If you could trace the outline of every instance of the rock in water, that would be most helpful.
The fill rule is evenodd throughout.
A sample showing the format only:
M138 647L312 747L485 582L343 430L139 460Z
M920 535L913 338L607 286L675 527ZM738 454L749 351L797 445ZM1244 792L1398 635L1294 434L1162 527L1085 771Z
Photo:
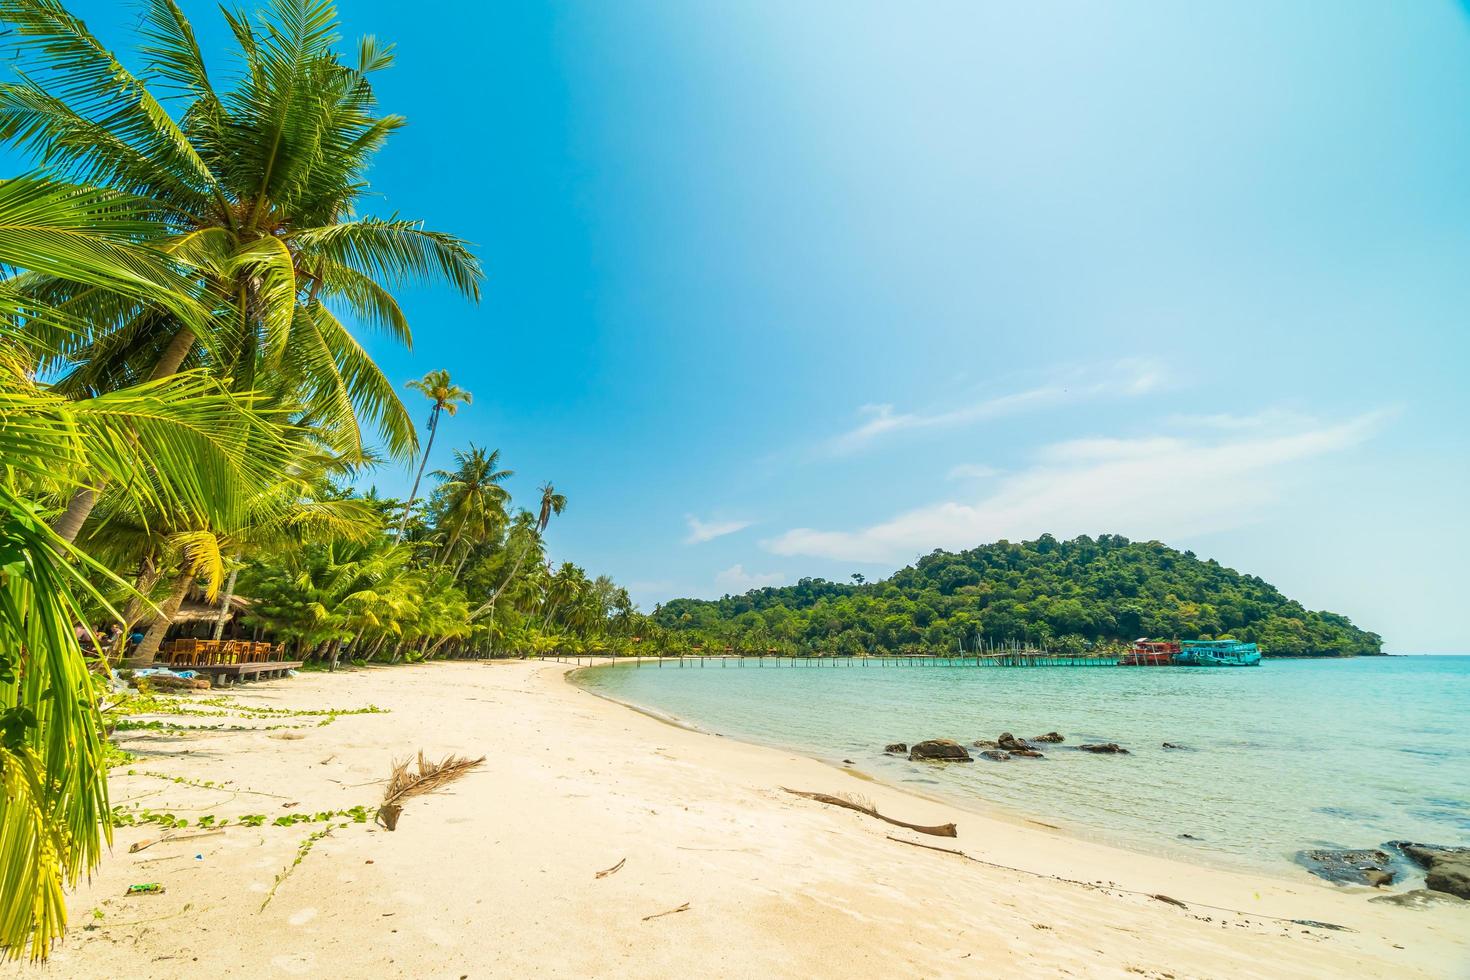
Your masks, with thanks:
M972 743L974 747L985 749L993 749L998 747L998 743L993 740L985 740L977 740Z
M1060 743L1064 741L1064 736L1054 731L1043 735L1034 737L1031 741L1045 743Z
M1100 754L1129 754L1128 750L1115 743L1099 743L1078 745L1078 748L1083 751Z
M1010 754L1004 751L997 749L989 749L980 753L981 757L994 761L1006 761L1010 759Z
M1299 851L1296 856L1296 861L1317 876L1336 883L1371 885L1375 887L1393 882L1392 857L1384 851L1375 849L1316 849Z
M1470 899L1470 848L1432 845L1394 840L1387 845L1397 848L1412 862L1426 871L1425 885L1428 889L1465 899Z
M998 747L1004 750L1012 752L1017 752L1030 750L1031 746L1024 739L1017 739L1011 732L1003 732L997 741Z
M1181 744L1169 742L1162 743L1162 748L1169 750L1184 750L1188 748Z
M1024 749L1015 749L1011 750L1011 755L1026 758L1045 758L1044 753L1031 748Z
M884 749L884 753L897 754L906 754L909 750L906 743L899 742L886 745Z
M909 754L910 761L949 761L968 762L973 761L965 747L950 739L931 739L913 745Z

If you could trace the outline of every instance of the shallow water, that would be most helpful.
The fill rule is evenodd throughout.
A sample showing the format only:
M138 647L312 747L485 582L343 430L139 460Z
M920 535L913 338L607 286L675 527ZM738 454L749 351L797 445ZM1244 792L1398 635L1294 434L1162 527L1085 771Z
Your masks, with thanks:
M701 728L838 762L846 760L888 782L963 801L977 799L1099 839L1150 849L1186 848L1224 864L1283 872L1295 851L1312 846L1374 847L1393 838L1470 845L1470 656L1268 661L1257 669L1072 667L1020 668L836 666L759 666L753 661L687 665L623 664L580 671L576 682L598 693L681 719ZM1047 759L923 766L881 753L885 743L943 737L968 743L1009 731L1026 738L1054 730L1067 736L1063 746L1043 746ZM1066 748L1086 741L1115 741L1131 750L1128 756L1095 756ZM1184 751L1162 750L1165 741L1187 745Z

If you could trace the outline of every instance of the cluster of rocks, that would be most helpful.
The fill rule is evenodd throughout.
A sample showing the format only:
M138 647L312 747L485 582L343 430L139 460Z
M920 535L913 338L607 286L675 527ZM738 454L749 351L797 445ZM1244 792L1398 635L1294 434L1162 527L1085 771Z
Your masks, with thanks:
M995 740L980 739L973 742L973 747L980 750L980 757L994 761L1007 761L1014 757L1043 759L1046 755L1036 746L1040 744L1057 744L1065 741L1064 736L1054 731L1028 739L1019 738L1005 731ZM907 755L910 761L954 761L971 762L973 758L964 746L950 739L933 739L915 743L912 747L902 742L888 744L884 749L887 754ZM1081 744L1076 749L1096 754L1129 754L1128 750L1114 742ZM1184 748L1166 742L1166 748Z
M1062 740L1062 736L1054 732L1044 736L1039 736L1031 741L1015 737L1012 733L1004 732L995 740L978 740L973 743L974 747L982 749L981 756L994 761L1006 761L1013 757L1032 758L1044 758L1043 753L1035 748L1030 742L1058 742Z
M1313 874L1332 882L1379 887L1393 883L1400 876L1401 868L1396 866L1395 852L1414 867L1425 872L1425 885L1428 890L1455 896L1462 899L1470 899L1470 847L1454 847L1392 840L1378 849L1312 849L1298 852L1295 859Z

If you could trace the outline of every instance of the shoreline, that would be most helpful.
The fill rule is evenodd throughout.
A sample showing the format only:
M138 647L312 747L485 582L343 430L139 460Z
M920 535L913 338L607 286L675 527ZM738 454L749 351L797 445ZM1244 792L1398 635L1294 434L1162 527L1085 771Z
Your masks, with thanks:
M514 661L440 663L301 676L230 692L235 703L293 711L380 705L388 713L343 715L323 727L307 717L298 731L129 731L125 747L144 756L113 774L114 804L235 819L222 835L128 853L132 842L161 836L159 826L121 826L100 872L69 896L72 931L46 967L7 964L7 975L90 977L143 972L152 977L215 975L470 976L630 975L659 977L875 975L1296 976L1454 977L1470 966L1470 906L1415 909L1369 901L1373 890L1279 880L1127 851L1038 825L978 814L804 756L677 726L571 683L569 664ZM292 864L316 824L239 826L239 815L309 813L376 803L391 761L422 748L430 758L486 755L484 765L444 791L409 801L396 832L342 820ZM956 823L956 839L925 837L866 816L784 793L781 789L868 797L886 817L928 825ZM148 898L121 898L128 883L158 880L168 891Z
M1058 820L1060 824L1048 823L1035 814L976 797L934 792L896 782L883 775L812 753L806 748L773 742L757 741L708 729L691 720L582 686L574 678L580 672L623 664L621 659L601 664L574 666L562 676L572 688L675 728L698 735L726 739L754 748L783 753L794 753L830 769L936 805L948 807L982 818L1018 826L1038 826L1084 845L1098 845L1137 855L1151 854L1142 842L1128 840L1124 835L1109 835L1105 829L1081 823L1069 817L1046 814L1048 820ZM1180 863L1205 869L1269 877L1281 884L1327 888L1331 891L1337 887L1286 861L1252 863L1224 853L1192 848L1165 838L1154 842L1158 852ZM1394 888L1384 894L1411 890Z

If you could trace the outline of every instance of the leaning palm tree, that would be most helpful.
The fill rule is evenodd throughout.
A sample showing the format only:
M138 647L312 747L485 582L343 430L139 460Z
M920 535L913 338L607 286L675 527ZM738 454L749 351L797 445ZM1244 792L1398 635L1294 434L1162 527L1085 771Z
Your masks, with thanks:
M428 372L422 379L408 381L407 387L424 395L433 402L427 426L429 437L422 456L413 485L395 536L395 542L401 541L413 506L432 446L441 414L456 415L460 404L469 404L473 401L471 393L453 384L447 371L441 369Z
M15 81L0 85L0 139L30 152L46 175L108 190L141 221L153 224L152 239L206 316L195 320L146 291L120 290L36 261L18 263L27 272L6 284L22 308L49 311L28 320L28 334L48 341L44 370L66 372L57 390L75 396L113 390L196 366L230 382L236 389L270 392L339 452L361 448L360 419L373 424L394 456L409 459L418 447L412 423L392 386L338 317L343 312L408 344L410 327L391 290L406 281L443 280L477 299L480 267L462 241L403 218L359 215L355 208L368 192L365 176L374 154L405 119L378 112L370 77L392 63L391 48L365 37L350 63L337 55L337 14L330 0L272 0L256 18L225 11L240 57L227 88L217 88L176 0L143 0L141 20L143 75L133 74L58 0L0 0L0 24L13 36L19 68ZM101 486L90 482L77 490L55 528L72 541L95 505Z

